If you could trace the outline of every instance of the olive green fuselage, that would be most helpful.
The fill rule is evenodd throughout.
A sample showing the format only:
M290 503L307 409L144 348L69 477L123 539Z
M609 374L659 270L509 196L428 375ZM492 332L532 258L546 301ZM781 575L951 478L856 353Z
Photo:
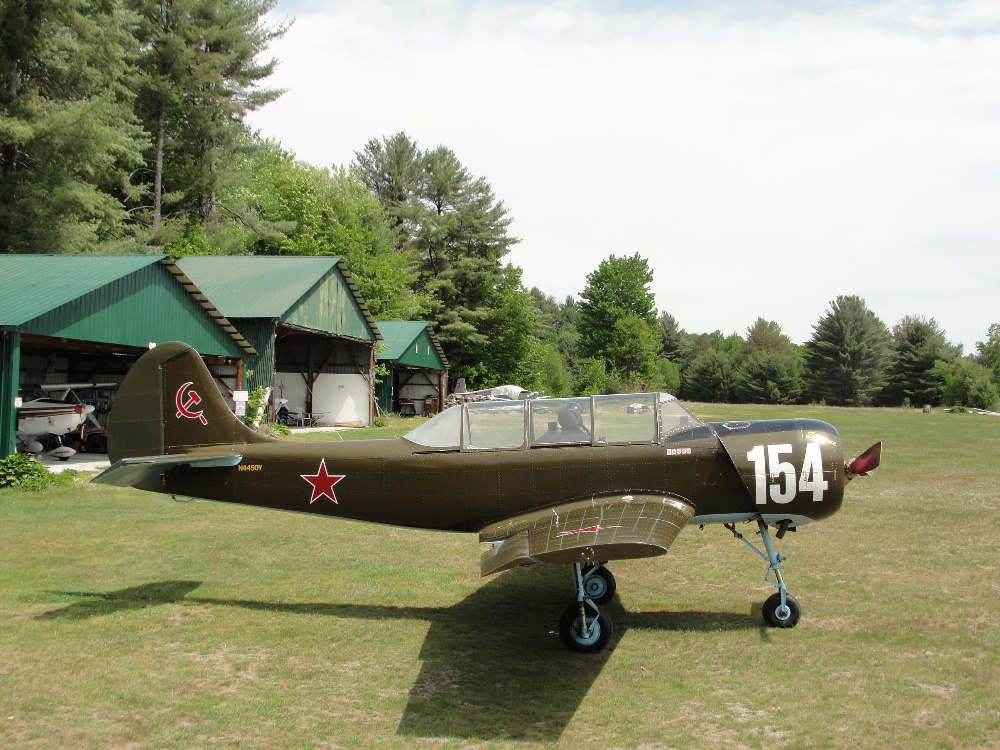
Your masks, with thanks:
M657 494L677 498L693 506L698 522L745 520L759 513L792 519L792 526L829 516L839 508L843 493L843 461L834 427L810 420L783 420L740 424L734 431L722 424L702 425L675 433L659 444L542 446L505 450L444 450L421 447L403 439L308 443L270 442L230 445L221 453L242 455L238 465L204 468L182 465L136 485L141 489L199 498L411 527L470 532L521 514L586 499L615 499L632 493ZM780 490L800 479L806 440L822 439L823 475L828 486L822 493L790 491L779 501L753 496L761 468L746 458L757 446L782 445L794 447L786 453L796 476L765 477ZM191 457L220 455L219 447L191 449Z

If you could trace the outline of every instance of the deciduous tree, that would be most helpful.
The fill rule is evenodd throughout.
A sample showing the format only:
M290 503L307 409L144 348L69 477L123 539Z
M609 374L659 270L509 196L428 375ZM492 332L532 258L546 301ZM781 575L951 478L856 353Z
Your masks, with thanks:
M989 326L988 336L986 342L977 342L977 358L978 362L991 370L994 382L1000 387L1000 323L994 323Z
M604 359L611 368L630 376L639 365L633 354L625 354L630 343L621 341L623 332L618 325L628 318L629 335L636 335L635 320L640 321L648 330L649 335L642 334L642 341L654 340L656 350L661 349L660 332L654 306L654 295L649 289L653 276L647 260L637 254L627 257L612 256L601 262L597 269L587 276L587 285L581 294L578 329L581 337L581 350L584 355ZM652 357L642 363L651 365L657 355L655 350Z
M1000 406L1000 393L989 369L985 366L968 357L961 357L950 363L939 362L937 368L945 381L943 392L943 403L953 406L963 406L994 411Z
M614 370L634 380L650 381L655 373L657 355L660 350L661 342L654 327L638 315L630 314L615 321L613 334L605 354L606 359Z
M426 300L415 292L416 264L412 254L396 249L393 230L378 200L369 193L356 175L345 170L320 168L297 160L275 142L263 141L241 154L234 167L248 177L239 187L222 194L223 202L236 208L230 212L240 215L229 230L237 247L254 254L341 255L350 269L371 311L377 318L406 320L418 317L426 310Z

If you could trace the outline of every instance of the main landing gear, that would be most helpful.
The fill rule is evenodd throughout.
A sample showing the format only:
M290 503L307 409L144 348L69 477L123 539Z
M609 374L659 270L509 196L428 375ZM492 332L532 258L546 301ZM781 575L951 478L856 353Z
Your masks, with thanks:
M613 628L611 619L600 607L612 599L616 591L615 577L602 562L594 564L573 563L572 572L576 594L559 621L559 636L568 649L582 653L595 653L601 651L610 640ZM781 565L787 558L776 553L767 522L758 516L756 520L764 548L763 552L736 530L735 524L727 523L725 527L769 564L765 580L778 590L764 602L762 613L765 622L769 627L793 628L800 620L801 608L795 597L788 593L781 571ZM781 539L788 529L788 522L778 522L776 538Z
M770 596L763 605L762 614L765 623L771 627L791 628L795 626L800 619L801 609L797 599L788 593L781 571L781 565L787 558L776 553L767 524L759 516L756 518L765 549L764 553L735 529L735 524L725 524L726 528L738 539L742 541L769 564L768 571L764 579L779 590ZM781 539L787 530L788 522L779 522L777 538ZM773 572L774 580L770 580Z
M559 631L561 640L568 649L582 653L595 653L601 651L610 640L613 628L611 618L599 607L613 599L616 589L615 577L602 563L594 564L573 563L572 570L576 595L560 618Z

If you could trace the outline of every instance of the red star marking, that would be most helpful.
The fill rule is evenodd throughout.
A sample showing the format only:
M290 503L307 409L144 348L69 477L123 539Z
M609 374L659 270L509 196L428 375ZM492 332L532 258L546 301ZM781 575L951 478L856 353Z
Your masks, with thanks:
M299 475L312 485L312 494L309 502L311 504L323 496L328 496L336 505L338 502L332 487L345 478L346 475L330 475L327 471L325 464L325 459L322 459L317 473L313 475Z

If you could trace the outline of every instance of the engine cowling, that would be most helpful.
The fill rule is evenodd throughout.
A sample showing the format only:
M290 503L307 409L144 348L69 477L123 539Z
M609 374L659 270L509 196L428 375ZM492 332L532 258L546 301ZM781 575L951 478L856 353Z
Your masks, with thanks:
M750 497L753 508L770 525L792 528L831 516L841 507L847 477L840 437L835 427L823 421L807 419L789 419L745 422L712 423L712 426L733 463Z

